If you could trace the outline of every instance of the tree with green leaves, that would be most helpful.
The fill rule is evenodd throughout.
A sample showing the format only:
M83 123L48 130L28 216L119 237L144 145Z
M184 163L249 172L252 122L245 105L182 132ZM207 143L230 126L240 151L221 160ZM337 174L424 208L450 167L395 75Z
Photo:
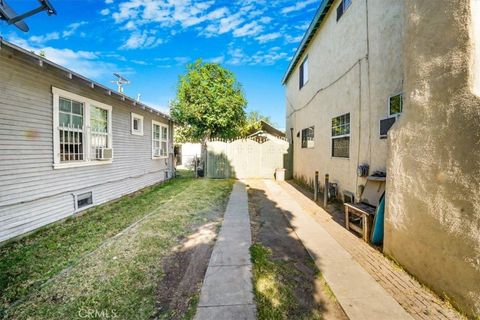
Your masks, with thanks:
M171 116L177 124L177 140L182 141L198 141L205 142L211 138L233 138L240 135L245 121L245 108L247 103L241 86L232 72L215 63L204 62L198 60L192 64L187 65L187 72L180 77L177 89L176 99L171 104Z
M256 111L252 111L247 114L245 123L244 124L242 128L241 133L242 136L246 136L257 131L261 130L262 126L261 121L268 122L266 123L271 123L269 116L265 116Z

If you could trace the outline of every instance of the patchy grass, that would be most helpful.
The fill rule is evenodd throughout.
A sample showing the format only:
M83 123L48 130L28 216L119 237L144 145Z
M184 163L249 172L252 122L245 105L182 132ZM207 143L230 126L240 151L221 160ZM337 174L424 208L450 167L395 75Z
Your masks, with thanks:
M208 221L209 213L225 206L227 197L231 189L232 181L202 179L180 178L144 190L136 194L124 197L118 201L97 207L84 214L50 226L20 240L0 247L0 317L20 319L65 319L115 317L123 319L149 319L155 312L155 295L156 285L163 275L160 261L191 229L192 225Z
M282 260L273 260L271 257L272 253L270 249L259 244L253 244L250 249L251 257L253 265L253 283L257 306L258 319L288 319L292 318L292 312L298 308L298 302L294 294L295 287L298 285L292 276L300 272L288 263ZM299 319L323 319L318 311L313 310L310 314L297 317ZM316 276L321 277L318 271Z

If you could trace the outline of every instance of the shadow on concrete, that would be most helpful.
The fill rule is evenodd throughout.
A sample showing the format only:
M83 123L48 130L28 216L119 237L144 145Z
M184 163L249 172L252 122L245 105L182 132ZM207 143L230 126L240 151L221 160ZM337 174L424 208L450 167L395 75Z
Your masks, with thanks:
M253 242L268 247L272 251L271 259L281 265L280 279L276 279L288 286L292 295L286 305L278 305L279 300L272 301L269 296L256 292L257 305L259 299L267 308L276 309L284 309L288 313L283 315L287 319L348 319L321 276L321 272L318 268L291 226L290 222L293 218L292 213L278 207L276 202L272 201L265 192L263 182L259 180L249 180L250 186L249 193L249 209L251 218ZM259 307L258 319L266 319L272 316L267 314L263 315Z
M345 227L345 215L342 201L336 200L329 200L326 207L323 205L323 201L324 197L323 193L319 193L318 199L316 202L317 205L325 210L332 218L336 222L343 227ZM293 180L285 181L304 195L313 201L314 197L313 191L302 186L298 184Z

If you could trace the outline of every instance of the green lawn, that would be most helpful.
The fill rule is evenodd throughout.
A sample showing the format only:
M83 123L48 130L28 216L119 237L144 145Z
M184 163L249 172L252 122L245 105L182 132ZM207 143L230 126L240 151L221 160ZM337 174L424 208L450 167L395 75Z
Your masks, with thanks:
M166 183L149 188L115 202L97 207L81 215L47 227L18 241L0 247L0 317L19 319L84 319L88 312L95 318L105 318L107 314L118 319L149 319L155 312L155 289L162 276L161 259L171 252L172 248L180 242L180 237L192 232L192 226L211 219L209 212L223 210L233 181L204 179L178 178Z

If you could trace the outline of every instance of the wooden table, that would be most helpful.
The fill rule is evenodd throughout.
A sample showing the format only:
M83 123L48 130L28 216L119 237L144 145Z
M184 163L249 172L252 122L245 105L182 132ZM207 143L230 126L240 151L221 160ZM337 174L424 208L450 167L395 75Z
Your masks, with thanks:
M370 242L370 235L376 208L362 203L351 204L351 203L344 204L345 210L345 216L346 226L347 230L353 230L359 233L366 242ZM354 223L350 222L350 214L361 218L361 225L360 227Z

